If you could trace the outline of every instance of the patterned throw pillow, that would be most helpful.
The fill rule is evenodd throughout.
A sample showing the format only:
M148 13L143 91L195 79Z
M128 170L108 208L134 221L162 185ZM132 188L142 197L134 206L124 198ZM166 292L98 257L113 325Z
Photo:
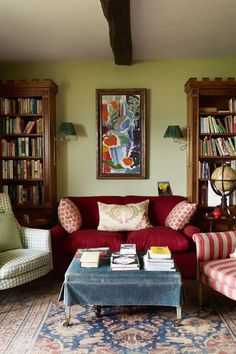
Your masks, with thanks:
M79 230L82 224L82 218L79 210L75 204L68 198L62 198L60 201L58 208L58 217L61 224L64 229L69 233Z
M148 216L148 210L149 200L145 200L145 201L138 203L122 205L110 204L105 204L98 201L99 215L99 221L98 230L113 231L128 231L144 229L152 226L149 221Z
M195 212L197 207L197 203L190 203L186 201L183 201L179 203L170 211L165 221L165 226L169 227L175 230L180 230L187 224L188 224L191 218Z

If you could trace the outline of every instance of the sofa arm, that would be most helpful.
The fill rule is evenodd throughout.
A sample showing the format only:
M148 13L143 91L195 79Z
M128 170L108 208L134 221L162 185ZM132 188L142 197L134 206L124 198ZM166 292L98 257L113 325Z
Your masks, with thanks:
M50 230L52 237L63 237L63 238L67 236L68 234L65 229L60 225L62 224L57 224L59 225L56 225L50 229Z
M44 251L51 253L51 241L50 232L49 230L32 228L22 227L21 228L21 237L23 245L24 248L33 249Z
M182 233L189 238L192 239L194 234L201 232L199 231L201 230L197 227L190 224L186 225L182 230Z
M236 246L236 231L229 231L227 232L217 232L201 233L197 233L193 235L193 240L196 244L197 258L197 262L206 261L206 260L223 259L228 258L229 256L234 250Z

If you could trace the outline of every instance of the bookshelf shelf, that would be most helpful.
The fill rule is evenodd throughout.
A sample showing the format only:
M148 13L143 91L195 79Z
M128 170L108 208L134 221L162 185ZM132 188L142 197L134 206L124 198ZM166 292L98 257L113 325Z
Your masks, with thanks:
M56 213L56 172L55 149L55 123L56 105L55 99L57 92L57 86L53 81L49 80L40 81L36 80L29 81L21 80L20 82L10 81L4 83L0 81L0 136L1 140L0 155L0 190L9 194L12 204L14 212L20 224L35 227L42 224L40 220L44 220L46 225L50 225L54 220Z
M213 170L224 162L228 162L232 168L236 169L236 82L234 78L223 79L219 78L214 79L204 78L200 81L195 78L190 78L185 85L185 91L187 95L187 129L188 133L187 172L187 189L188 199L192 202L197 202L202 210L211 206L209 183L208 183ZM229 204L236 205L236 197L234 192Z

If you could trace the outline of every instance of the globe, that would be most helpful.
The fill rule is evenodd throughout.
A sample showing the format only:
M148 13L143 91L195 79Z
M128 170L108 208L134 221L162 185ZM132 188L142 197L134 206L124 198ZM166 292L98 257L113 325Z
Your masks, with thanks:
M236 171L232 168L231 167L226 165L222 165L214 170L211 176L211 180L212 180L216 189L222 192L229 191L234 187L234 182L236 179Z

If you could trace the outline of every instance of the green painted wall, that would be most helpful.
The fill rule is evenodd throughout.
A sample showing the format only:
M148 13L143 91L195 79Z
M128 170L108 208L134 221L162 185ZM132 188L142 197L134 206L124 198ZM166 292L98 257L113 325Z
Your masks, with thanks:
M225 78L230 77L236 77L236 58L234 59L197 60L167 60L145 61L135 63L131 66L117 66L112 62L41 62L19 63L0 63L0 76L1 80L15 79L52 79L58 85L57 106L57 125L63 120L72 121L76 125L78 132L77 140L58 144L58 198L69 195L119 195L136 194L157 195L157 181L170 181L173 193L182 195L186 195L186 150L181 152L178 145L168 139L163 139L163 135L168 124L179 124L182 128L186 128L186 96L184 90L184 83L191 77L208 77L212 78L219 77ZM145 180L96 180L96 117L95 88L147 88L147 155L149 170L149 178Z

